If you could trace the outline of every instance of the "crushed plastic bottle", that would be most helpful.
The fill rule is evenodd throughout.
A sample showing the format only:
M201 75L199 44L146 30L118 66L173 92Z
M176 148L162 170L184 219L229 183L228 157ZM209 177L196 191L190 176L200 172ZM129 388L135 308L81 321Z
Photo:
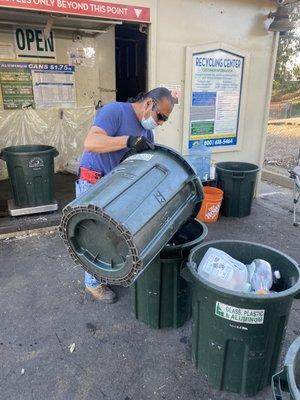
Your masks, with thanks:
M254 259L250 265L246 265L233 258L225 252L212 247L208 249L198 267L198 274L217 286L235 291L247 293L254 293L258 295L265 295L282 290L281 276L280 271L276 270L273 272L270 263L262 259Z
M233 258L226 253L218 249L211 247L207 251L198 267L198 274L214 284L223 288L241 292L250 292L250 286L248 280L248 272L246 266Z
M271 288L273 284L273 274L272 269L270 263L262 259L256 259L248 266L249 281L251 285L252 291L254 291L258 294L267 294Z

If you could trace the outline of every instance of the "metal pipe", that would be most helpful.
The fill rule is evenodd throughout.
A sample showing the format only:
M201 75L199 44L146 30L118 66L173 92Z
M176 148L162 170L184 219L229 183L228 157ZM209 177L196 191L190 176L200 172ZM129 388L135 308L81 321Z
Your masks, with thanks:
M94 29L88 28L82 28L57 26L53 26L52 29L53 30L66 30L79 32L96 33L107 33L107 30ZM5 25L15 26L16 24L15 22L11 21L0 20L0 24ZM26 23L26 26L33 27L39 27L43 29L45 28L39 24L34 24Z
M101 22L101 24L109 24L122 25L123 23L122 21L108 20L102 20L97 18L91 19L93 18L79 18L71 17L67 15L63 15L51 14L51 16L58 19L63 18L65 18L71 21L71 20L75 21L94 22Z
M27 16L32 18L35 17L52 17L56 19L60 19L64 18L70 21L89 22L98 22L102 24L106 24L110 25L113 24L118 25L122 25L123 23L122 21L103 19L95 17L96 18L86 18L78 16L79 17L73 17L66 14L49 13L41 12L36 13L32 12L25 12L23 10L21 14L20 10L8 10L2 9L1 12L2 15L11 15L11 11L18 11L15 14L16 18L18 16L23 17ZM13 23L17 24L17 21Z

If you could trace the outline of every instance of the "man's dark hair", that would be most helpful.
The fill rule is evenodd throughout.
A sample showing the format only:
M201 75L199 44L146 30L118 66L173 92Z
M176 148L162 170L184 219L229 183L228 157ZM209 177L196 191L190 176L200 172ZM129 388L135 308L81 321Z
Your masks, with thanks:
M163 87L158 87L153 89L146 93L139 93L136 97L128 99L129 104L130 103L141 102L148 98L158 101L162 100L163 98L167 98L172 105L174 104L174 99L171 94L171 93L167 88Z

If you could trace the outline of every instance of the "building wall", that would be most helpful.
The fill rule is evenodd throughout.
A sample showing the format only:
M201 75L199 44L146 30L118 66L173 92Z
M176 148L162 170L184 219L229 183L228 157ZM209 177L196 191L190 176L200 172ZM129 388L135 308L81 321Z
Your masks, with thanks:
M77 171L77 165L83 150L83 141L94 117L95 106L100 98L103 103L115 100L115 33L113 25L105 34L99 34L94 37L83 36L82 42L73 42L71 32L55 31L56 55L56 63L68 63L68 49L79 45L94 47L96 51L94 68L78 66L75 67L75 78L77 107L73 109L65 109L62 114L56 109L14 110L1 110L2 103L0 90L0 149L8 146L35 143L55 145L60 154L55 160L55 169L60 170ZM12 29L0 30L0 42L7 43L13 43L13 36ZM5 162L0 160L0 180L8 178ZM53 63L42 59L25 60L27 61ZM10 61L24 61L15 59Z
M115 100L116 96L115 69L115 30L112 26L107 33L103 35L99 35L96 39L96 46L97 62L99 65L99 94L103 104Z
M273 70L277 48L276 34L267 31L268 24L267 15L277 7L274 0L159 0L132 0L127 2L134 5L147 6L151 8L151 21L149 39L149 86L154 87L161 84L174 84L181 85L184 94L186 75L185 67L186 59L186 47L191 46L195 47L211 43L222 42L249 54L249 73L243 89L245 104L244 120L240 121L243 128L239 136L241 150L228 151L228 147L222 149L226 151L213 150L213 160L238 160L261 164L265 137ZM176 106L168 122L156 130L156 140L184 152L183 138L186 134L183 121L184 98L181 103Z
M269 83L271 78L269 74L272 60L273 33L268 32L265 27L264 18L270 11L271 2L265 1L255 1L221 0L205 1L189 0L184 2L179 0L172 0L172 20L170 24L170 8L167 0L158 0L157 41L157 83L185 84L185 54L186 46L194 46L203 45L208 43L221 42L239 49L248 52L250 57L248 78L243 89L243 95L245 99L245 114L243 124L243 132L239 133L242 140L242 150L223 153L215 153L212 157L216 160L239 160L260 163L261 140L265 133L264 126L266 115L266 99L270 87ZM165 125L157 135L159 140L167 144L171 138L171 144L178 149L182 149L183 123L183 102L178 106L176 106L169 125ZM164 55L168 53L167 64Z
M261 164L263 154L273 70L276 51L276 35L267 31L267 14L276 7L275 1L270 0L128 0L122 3L151 7L151 22L149 30L148 80L150 89L161 84L174 84L181 85L183 94L187 76L185 68L186 58L186 48L190 46L201 46L210 43L222 42L249 54L249 72L243 88L243 95L245 103L245 112L241 123L242 129L239 133L241 150L231 150L227 148L213 150L213 160L240 160ZM76 73L77 95L78 106L91 104L100 97L104 103L115 98L114 32L112 28L108 33L100 36L93 41L97 50L97 60L95 69L87 71L79 67ZM184 138L187 134L183 121L184 111L184 97L175 108L168 122L156 130L156 140L184 152L185 148ZM65 50L71 44L70 39L57 39L58 62L67 62ZM116 4L120 1L110 0Z

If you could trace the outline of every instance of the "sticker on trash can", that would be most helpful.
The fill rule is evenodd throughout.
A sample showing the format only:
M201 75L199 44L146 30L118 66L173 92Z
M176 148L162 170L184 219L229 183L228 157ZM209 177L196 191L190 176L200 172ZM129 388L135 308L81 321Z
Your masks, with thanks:
M133 160L138 160L149 161L153 156L152 154L148 154L144 153L142 154L136 154L129 157L124 160L124 161Z
M211 205L205 212L205 216L207 219L211 219L211 220L215 218L218 214L220 209L220 205Z
M28 164L29 168L40 169L38 168L44 167L44 162L42 158L38 157L35 157L31 159Z
M247 309L234 307L217 301L215 309L215 315L222 318L233 321L241 323L250 324L263 324L264 318L265 310L257 309Z

